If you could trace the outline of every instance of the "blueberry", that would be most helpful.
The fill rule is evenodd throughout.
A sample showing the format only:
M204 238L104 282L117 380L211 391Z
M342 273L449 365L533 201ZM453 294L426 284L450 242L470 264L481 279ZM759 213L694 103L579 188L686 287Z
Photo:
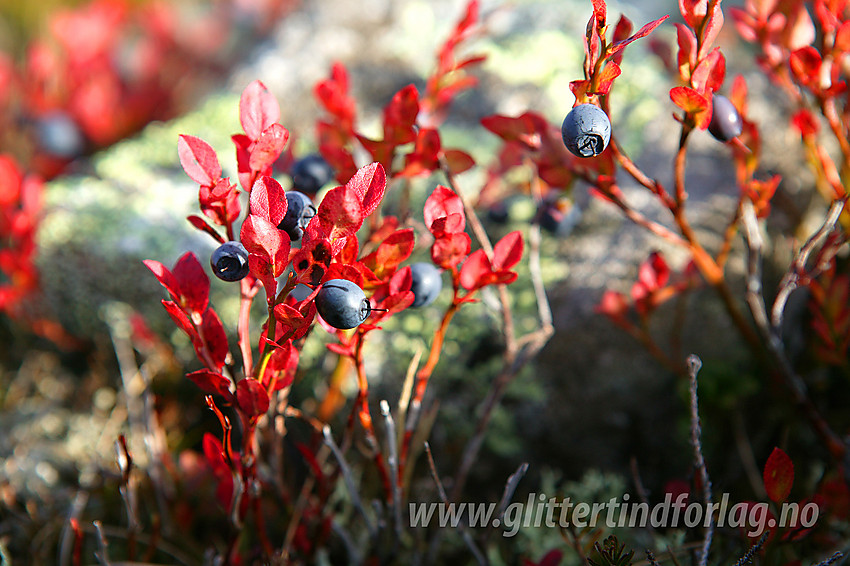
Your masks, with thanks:
M581 210L579 206L573 203L561 201L549 201L541 203L537 215L537 221L542 229L552 234L560 237L564 237L568 235L578 223L581 217Z
M322 156L317 154L311 154L295 162L292 167L290 173L293 183L293 188L299 191L309 194L315 194L326 184L333 178L334 172L332 168Z
M742 119L735 106L729 99L724 96L715 94L712 100L712 116L708 128L709 132L718 140L723 142L727 142L738 136L742 133L743 125Z
M248 253L241 243L234 241L230 241L221 245L212 253L210 263L214 274L220 279L230 282L237 281L242 279L249 273Z
M611 127L609 119L602 109L592 104L585 103L574 107L567 115L562 124L561 130L563 142L569 151L579 157L592 157L601 154L610 142Z
M502 225L507 223L510 217L509 208L505 202L497 202L487 209L487 217L492 223Z
M429 305L437 298L442 288L442 279L440 270L432 264L423 262L410 265L412 279L411 290L414 294L414 300L411 307L420 307Z
M36 129L39 145L43 151L56 157L71 159L80 155L84 152L85 141L77 123L66 113L62 111L53 111L39 118L37 122Z
M316 213L316 209L308 196L303 193L296 191L288 191L285 193L287 201L287 211L283 219L278 226L279 229L286 231L292 241L299 240L302 236L305 228Z
M325 282L317 294L315 300L317 311L328 324L339 329L348 329L355 328L366 320L371 312L371 306L362 289L352 282L344 279L333 279Z

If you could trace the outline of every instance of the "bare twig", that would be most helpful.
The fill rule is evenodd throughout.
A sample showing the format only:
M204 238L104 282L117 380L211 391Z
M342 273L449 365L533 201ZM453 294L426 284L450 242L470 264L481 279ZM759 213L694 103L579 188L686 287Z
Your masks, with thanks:
M764 246L759 229L758 222L752 202L748 200L742 204L742 217L748 250L747 302L757 327L766 343L770 354L794 400L799 406L834 458L842 463L847 453L847 445L831 428L819 412L808 395L806 384L793 368L785 353L781 338L776 329L771 327L762 291L761 276L762 251Z
M524 461L508 479L506 482L504 490L496 511L496 517L501 520L514 494L519 483L526 473L529 467L528 463Z
M444 505L448 506L451 505L443 485L439 477L429 444L426 441L424 444L430 471L433 479L437 487L439 495ZM489 562L486 557L477 546L468 532L464 523L459 521L458 529L464 541L479 565L486 566ZM435 563L434 559L436 554L439 539L435 537L429 549L429 558L428 563Z
M373 538L377 535L377 530L364 508L349 467L342 453L333 438L329 427L326 424L323 429L324 442L331 450L337 461L350 495L353 504L355 508L362 517L368 531Z
M402 530L402 516L401 487L398 478L398 462L396 428L390 409L389 404L386 400L380 400L380 410L385 422L388 451L387 461L390 468L391 476L394 480L392 484L393 496L391 504L391 508L394 522L394 531L396 535L396 540L400 541Z
M755 544L749 548L743 556L736 562L734 566L742 566L752 561L753 556L760 551L767 539L771 531L765 531Z
M108 555L108 544L105 535L103 531L102 524L99 520L92 521L97 534L98 551L94 554L101 566L110 566L110 561Z
M844 556L842 552L838 551L832 555L828 558L818 563L813 566L829 566L841 559Z
M659 566L659 565L655 557L653 552L649 549L645 549L645 553L647 557L647 560L651 566Z
M712 500L712 488L702 450L701 437L701 428L698 404L698 385L697 376L702 364L701 360L695 355L690 355L687 360L690 383L691 438L691 442L694 453L694 463L699 475L703 491L703 502L707 510L711 508ZM704 539L698 562L699 566L706 566L713 535L714 527L713 517L709 517L709 522L705 532Z
M800 280L800 275L804 270L809 257L813 250L821 246L828 236L834 229L848 200L842 199L833 202L822 225L805 243L796 255L788 271L783 277L779 285L779 289L771 310L771 324L775 333L781 328L785 307L790 294L798 287Z

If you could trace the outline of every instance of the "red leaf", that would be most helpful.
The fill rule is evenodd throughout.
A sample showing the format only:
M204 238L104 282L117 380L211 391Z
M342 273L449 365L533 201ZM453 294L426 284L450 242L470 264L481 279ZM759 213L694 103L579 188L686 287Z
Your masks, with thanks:
M786 500L791 490L794 479L794 466L789 456L777 446L772 452L767 461L764 468L763 478L766 491L770 499L776 503L780 503Z
M246 87L240 98L240 122L245 133L251 140L257 141L265 130L280 119L280 108L278 102L261 81L255 80Z
M384 110L384 142L388 142L394 145L406 144L414 141L416 137L414 127L419 110L419 103L418 92L415 86L411 84L398 91Z
M161 302L169 315L178 327L186 333L194 344L198 342L200 338L194 326L184 311L173 301L162 300Z
M449 170L454 176L470 169L475 165L474 159L468 154L460 150L452 149L444 151L444 154Z
M212 308L208 308L203 315L202 322L200 328L200 333L212 360L220 370L223 367L229 351L227 337L223 326L218 316Z
M680 12L684 18L688 26L694 29L698 29L701 24L703 19L707 13L709 0L679 0L679 6Z
M595 18L597 29L601 29L605 27L606 21L606 14L607 8L605 0L592 0L593 12Z
M602 298L595 308L595 311L603 314L616 321L623 319L628 310L628 300L624 294L610 290L606 290L603 294Z
M806 46L791 53L789 61L790 66L793 73L803 84L814 84L819 80L822 61L820 54L817 49L811 46Z
M332 188L325 196L319 206L317 214L321 228L331 240L345 237L355 234L362 224L365 217L364 209L361 203L361 198L353 187L357 185L349 185Z
M700 50L697 55L698 59L704 58L707 50L711 48L724 23L724 18L721 7L721 1L713 2L714 10L708 17L702 28L702 42Z
M193 381L204 393L221 395L227 399L232 399L233 396L229 388L231 381L220 373L211 371L206 369L203 369L186 374L186 377Z
M275 305L274 310L276 321L288 329L288 330L293 332L310 323L310 321L305 318L302 313L293 307L283 303ZM281 337L277 336L278 341Z
M201 185L212 187L220 179L222 170L215 152L209 144L197 137L186 135L180 135L178 141L178 154L182 167L189 177Z
M414 230L411 228L394 232L381 243L376 251L376 264L385 270L394 268L409 257L414 247Z
M465 216L462 202L459 196L450 189L444 186L438 185L426 200L424 207L424 215L425 225L434 233L433 228L435 221L442 218L446 218L450 215L457 215L457 220L448 226L444 223L438 227L438 233L440 234L445 231L452 233L461 232L465 227ZM439 235L435 232L435 236Z
M804 137L814 135L819 131L819 124L810 111L806 109L802 109L794 114L791 119L791 123Z
M631 43L648 35L657 27L667 19L670 15L666 15L658 19L648 23L643 26L632 36L624 40L614 43L607 51L607 56L611 57L619 52Z
M210 235L219 243L224 243L225 239L211 226L202 218L196 215L191 215L186 218L195 228Z
M724 81L726 68L725 59L719 48L715 48L707 57L703 58L694 71L692 76L691 81L695 89L700 92L713 92L719 90Z
M427 174L440 168L439 158L441 153L441 142L438 130L430 128L422 128L418 133L415 144L414 151L405 157L405 166L401 174L409 177Z
M268 302L272 302L276 294L277 287L277 283L272 264L264 257L251 253L248 259L250 274L262 283L266 293Z
M450 269L454 267L464 259L469 254L471 246L471 240L468 234L461 232L460 233L446 234L436 239L433 244L431 250L431 256L434 263L444 269Z
M267 412L269 408L269 394L260 382L251 378L245 378L236 383L236 393L237 403L241 412L248 418L254 418Z
M386 187L386 174L383 167L380 163L372 163L358 170L346 184L347 189L353 191L357 196L362 206L362 217L364 218L370 215L378 206L383 198Z
M484 277L493 271L489 262L483 250L479 249L469 255L461 268L460 275L460 283L462 287L468 290L472 290L480 287Z
M680 23L676 23L678 51L677 60L680 76L685 80L689 80L692 68L696 66L697 62L697 40L692 30Z
M514 231L504 236L494 245L492 266L494 270L498 271L510 269L520 261L523 251L523 239L520 231Z
M290 243L288 235L273 224L261 217L250 213L243 222L240 233L240 240L250 254L256 254L273 266L274 277L279 277L288 262L289 257Z
M702 129L707 128L711 114L711 101L701 94L689 87L673 87L670 92L670 96L672 101L689 115L693 116L696 126Z
M193 252L187 252L179 258L172 271L181 293L181 306L194 312L201 313L208 308L210 281L198 259Z
M287 201L284 189L273 177L263 176L256 181L251 189L250 196L250 215L255 215L267 221L273 225L278 226L285 216L287 209Z
M597 86L594 94L604 95L608 94L612 85L614 80L621 74L621 70L618 64L613 61L608 61L601 72L597 77Z
M669 267L661 254L657 252L652 252L647 260L640 265L638 275L638 282L644 287L651 292L659 289L665 286L669 280L670 271Z
M166 268L163 264L155 260L144 260L143 262L146 267L151 270L161 285L167 290L174 300L179 302L181 294L178 280L174 276L171 271Z
M289 131L280 124L274 123L263 131L250 153L249 164L251 170L260 171L270 166L277 160L284 148L289 138Z

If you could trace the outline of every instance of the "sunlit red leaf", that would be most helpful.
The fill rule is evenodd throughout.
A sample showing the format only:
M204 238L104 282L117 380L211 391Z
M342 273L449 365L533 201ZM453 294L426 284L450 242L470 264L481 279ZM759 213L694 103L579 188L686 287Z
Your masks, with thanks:
M419 110L419 99L418 92L415 86L411 84L398 91L384 110L384 141L397 145L413 142L416 136L414 127Z
M143 262L146 267L151 270L158 281L169 293L175 301L180 301L181 292L178 280L174 276L171 271L166 268L162 263L155 260L144 260Z
M178 154L181 165L188 176L201 185L212 186L221 176L222 170L215 152L209 144L197 137L186 135L180 135L178 139Z
M709 55L702 59L694 71L692 76L691 81L695 89L700 92L713 92L719 90L725 79L725 72L726 70L725 59L719 48L715 48Z
M240 122L245 133L251 140L257 141L266 129L280 120L280 108L278 102L261 81L255 80L246 87L241 96L239 105L240 113Z
M436 239L433 244L431 250L431 256L434 263L439 266L445 269L450 269L458 264L469 254L471 246L471 240L468 234L461 232L460 233L446 234Z
M641 27L635 34L628 38L621 41L616 42L608 49L607 54L609 57L615 55L631 43L648 35L657 27L667 19L670 15L666 15L658 19L648 23Z
M522 256L523 250L523 239L520 231L514 231L504 236L494 245L492 266L495 271L507 270L511 268L519 262Z
M289 238L285 232L278 229L276 225L255 214L250 214L243 222L240 233L240 240L250 254L258 255L274 266L274 277L280 276L288 260L290 245Z
M478 288L483 277L492 272L491 266L483 250L479 249L469 255L461 268L460 275L460 283L462 287L468 290L472 290Z
M450 189L444 186L440 185L435 188L431 194L426 200L423 211L424 215L425 225L434 233L433 227L436 220L447 217L450 215L457 215L458 220L447 226L443 223L440 227L439 232L447 231L451 233L461 232L465 227L465 215L462 201L459 196Z
M317 216L324 232L332 239L345 237L355 234L362 224L365 217L360 197L350 184L331 189L325 196L319 206Z
M775 447L765 464L763 477L765 488L770 499L778 504L785 501L790 493L794 479L794 466L789 456L779 448Z
M792 126L800 132L803 137L817 134L819 130L819 124L811 112L806 109L801 109L792 116L791 121Z
M697 41L696 37L691 29L680 23L676 23L678 51L677 60L680 75L683 80L689 80L691 74L691 70L697 65Z
M375 211L383 198L386 187L386 174L383 166L379 163L372 163L358 170L345 185L349 190L356 194L362 206L361 213L364 219Z
M720 1L709 2L709 6L713 4L713 10L711 14L708 14L702 29L702 42L700 50L697 55L698 59L705 57L707 50L711 48L724 23L724 18Z
M814 84L820 79L820 69L822 62L820 54L817 49L811 46L807 46L792 52L789 59L790 68L797 79L804 84Z
M689 87L674 87L670 92L670 96L672 101L689 115L693 116L695 124L698 128L704 129L708 127L711 115L711 101L701 94Z
M603 95L608 94L612 85L614 80L621 74L621 70L618 64L613 61L608 61L601 72L597 77L597 84L595 92L596 94Z
M256 180L250 192L250 215L255 215L265 220L275 226L279 225L285 216L287 209L287 201L284 189L273 177L263 176Z
M219 243L224 243L225 239L211 226L202 218L196 215L191 215L186 218L195 228L210 235Z
M271 166L278 158L283 150L289 138L289 131L280 124L273 123L263 131L250 152L249 165L252 170L259 171Z

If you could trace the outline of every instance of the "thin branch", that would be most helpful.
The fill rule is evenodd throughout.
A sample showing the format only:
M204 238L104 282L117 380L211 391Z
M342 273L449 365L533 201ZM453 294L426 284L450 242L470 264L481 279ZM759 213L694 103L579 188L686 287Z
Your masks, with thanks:
M385 422L388 451L387 461L390 468L391 477L395 479L392 483L392 487L393 495L391 503L392 513L394 521L394 531L396 535L396 540L399 541L402 533L402 525L401 488L399 479L396 427L390 410L389 403L385 400L380 400L380 410Z
M818 563L813 566L829 566L841 559L844 556L842 552L838 551L832 555L828 558Z
M800 274L804 272L807 261L813 250L821 246L828 236L834 230L848 199L842 199L833 202L822 225L805 243L796 255L788 271L783 277L779 285L779 289L771 310L771 322L774 332L781 328L785 307L790 294L798 287L800 280Z
M742 216L748 249L747 301L754 320L783 379L793 398L836 460L842 462L847 453L847 447L841 438L830 427L819 412L808 395L806 384L796 372L785 354L780 336L770 325L762 291L761 276L761 268L763 244L754 207L750 201L745 201L742 206Z
M736 562L734 566L743 566L748 563L752 561L752 559L757 552L759 552L765 543L771 531L765 531L755 544L749 548L743 556Z
M712 507L712 487L702 450L701 435L701 428L698 403L698 385L697 376L702 364L701 360L695 355L690 355L687 360L690 383L691 438L691 442L694 452L694 463L699 475L703 491L703 502L707 510ZM699 566L706 566L714 530L714 522L713 517L709 517L709 523L706 530L703 543L698 562Z
M651 566L659 566L659 564L656 559L653 552L649 549L645 549L645 553L647 557L647 560Z
M355 508L362 517L369 533L373 538L377 535L377 531L371 520L366 512L357 489L350 469L342 453L333 438L329 426L325 425L322 430L325 443L331 450L338 463L353 504Z
M448 506L452 505L448 499L446 492L438 474L429 443L425 442L424 444L430 471L433 479L437 487L439 495L444 505ZM479 565L486 566L490 563L485 556L477 546L472 538L466 529L466 525L462 522L458 522L458 529L463 539ZM438 538L433 538L429 553L431 560L426 561L429 563L436 563L434 559L436 552Z

